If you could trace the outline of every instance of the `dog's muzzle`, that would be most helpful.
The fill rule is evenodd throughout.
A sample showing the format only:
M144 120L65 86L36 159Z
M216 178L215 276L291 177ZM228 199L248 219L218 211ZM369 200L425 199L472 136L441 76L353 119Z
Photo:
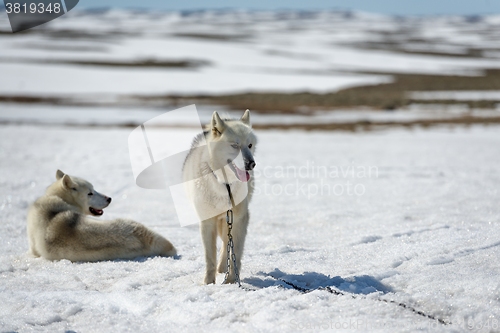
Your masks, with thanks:
M254 160L250 160L252 161L246 161L245 165L245 169L248 170L253 170L255 168L256 164Z

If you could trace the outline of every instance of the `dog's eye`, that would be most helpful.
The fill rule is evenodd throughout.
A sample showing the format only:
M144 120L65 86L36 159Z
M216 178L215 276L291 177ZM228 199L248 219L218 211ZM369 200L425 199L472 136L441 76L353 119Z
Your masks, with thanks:
M77 189L76 188L72 188L73 191L77 191Z
M248 147L249 148L251 149L253 145L251 144L249 144Z
M234 148L234 149L238 149L240 147L236 144L234 144L230 146Z
M92 196L93 195L92 191L91 193L88 193L88 196Z

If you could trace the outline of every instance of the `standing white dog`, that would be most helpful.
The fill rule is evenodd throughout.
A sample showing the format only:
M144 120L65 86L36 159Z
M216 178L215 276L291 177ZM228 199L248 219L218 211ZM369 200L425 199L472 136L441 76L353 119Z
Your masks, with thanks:
M232 208L234 216L232 232L237 269L241 269L241 261L249 219L248 205L253 191L253 170L256 164L253 156L257 140L250 123L250 113L248 109L240 120L221 119L217 112L213 113L210 125L194 139L192 147L184 162L183 175L188 196L193 203L200 218L201 222L200 228L205 252L206 267L205 284L215 283L217 254L217 234L221 237L223 244L220 254L220 259L217 271L221 273L227 272L227 260L228 228L226 222L226 211ZM234 265L231 261L230 272L226 283L235 283ZM232 207L226 185L229 185L237 207Z
M141 256L176 256L176 249L168 240L139 223L130 220L120 219L109 221L100 221L86 216L99 216L103 214L103 209L110 204L111 198L97 192L90 183L82 179L65 174L57 169L56 177L57 181L48 187L44 196L40 197L29 209L27 230L30 246L30 250L33 255L51 260L67 259L73 261L93 261L119 259L129 259Z

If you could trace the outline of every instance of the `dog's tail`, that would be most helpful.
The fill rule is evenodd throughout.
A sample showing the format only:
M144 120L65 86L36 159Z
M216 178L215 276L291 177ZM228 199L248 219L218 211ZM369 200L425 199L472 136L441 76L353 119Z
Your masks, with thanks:
M162 236L151 230L139 224L138 224L133 233L140 239L144 246L145 251L144 255L150 256L154 256L158 255L163 256L175 256L177 253L176 249L171 242Z

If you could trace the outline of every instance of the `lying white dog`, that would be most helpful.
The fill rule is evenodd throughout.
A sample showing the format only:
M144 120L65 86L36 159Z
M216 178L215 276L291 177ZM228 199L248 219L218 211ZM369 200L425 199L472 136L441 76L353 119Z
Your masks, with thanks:
M139 223L130 220L120 219L109 221L100 221L86 216L102 216L104 208L110 204L111 198L96 192L90 183L82 179L70 176L58 170L56 174L57 181L48 187L45 194L37 200L29 209L27 230L30 246L30 250L33 255L51 260L67 259L73 261L93 261L119 259L129 259L141 256L176 256L176 249L168 240Z

